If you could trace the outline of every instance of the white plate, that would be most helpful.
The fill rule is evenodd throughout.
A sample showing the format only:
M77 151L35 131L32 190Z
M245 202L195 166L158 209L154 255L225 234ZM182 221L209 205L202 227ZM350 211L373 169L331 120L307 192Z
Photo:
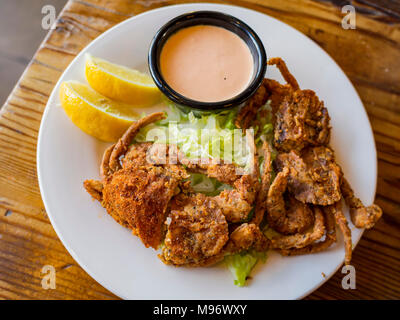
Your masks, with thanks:
M147 12L127 20L104 33L84 49L74 60L60 78L51 95L44 113L39 134L37 159L39 183L44 204L53 226L64 245L78 263L96 280L118 296L128 299L294 299L304 297L325 282L343 263L344 249L342 240L327 251L318 254L293 257L282 257L272 252L264 265L259 264L252 274L253 278L245 288L235 287L230 272L222 266L192 269L166 266L158 259L155 251L144 247L138 238L115 222L98 203L93 201L83 188L82 183L86 178L97 178L101 155L107 145L87 135L73 125L59 105L59 84L65 80L84 80L84 56L86 52L118 63L137 68L146 69L148 47L155 32L165 23L178 15L195 10L215 10L233 15L250 25L258 34L264 43L269 57L283 57L302 88L311 88L324 100L332 119L332 144L339 162L356 192L365 204L371 204L374 198L376 183L376 152L370 124L362 104L353 86L337 64L316 44L298 31L271 17L251 10L233 6L209 4L190 4L167 7ZM267 71L267 77L282 80L275 68L270 66ZM362 231L352 227L354 245L360 239Z

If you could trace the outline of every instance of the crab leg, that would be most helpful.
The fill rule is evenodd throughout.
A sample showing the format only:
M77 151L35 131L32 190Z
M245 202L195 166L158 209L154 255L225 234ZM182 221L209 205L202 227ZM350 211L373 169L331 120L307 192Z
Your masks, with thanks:
M370 206L366 207L363 204L360 199L355 196L353 191L348 181L343 177L341 185L341 191L346 203L349 207L352 221L354 225L358 228L365 228L369 229L373 227L377 221L382 215L382 211L380 207L374 204Z
M268 65L274 65L278 68L286 82L294 89L292 90L299 90L300 88L297 81L294 77L289 71L285 62L280 58L272 58L268 60Z
M102 201L102 197L103 185L100 181L90 179L84 181L84 187L87 191L92 197L92 198L101 202Z
M102 160L100 168L100 175L102 179L103 180L112 173L109 165L110 161L111 154L114 149L115 145L116 144L113 144L105 150Z
M334 216L337 223L342 232L344 237L345 247L345 263L346 265L350 264L350 263L352 256L352 245L351 230L349 229L347 220L343 214L341 201L337 201L334 205L328 207L328 208Z
M307 254L315 253L323 251L330 247L334 243L337 241L336 235L335 220L333 214L329 213L328 207L324 207L323 212L324 212L326 232L324 240L319 242L314 243L302 248L296 248L280 250L280 253L285 256L291 256Z
M245 129L249 127L251 122L254 118L259 110L267 101L270 96L267 88L271 80L269 79L264 79L263 83L256 92L249 100L246 105L242 108L236 118L235 123L235 127ZM269 65L276 65L283 77L290 87L294 90L300 90L300 88L297 81L294 77L289 71L284 61L280 58L272 58L266 63Z
M312 231L305 233L299 233L292 235L287 236L283 236L276 238L271 239L270 248L275 249L283 249L298 248L302 248L322 238L325 232L324 217L320 208L316 207L314 208L315 216L315 223Z
M270 185L272 165L271 164L271 151L268 144L265 140L262 147L264 158L264 163L263 174L261 178L261 185L256 201L256 207L253 218L252 217L251 223L258 225L262 222L266 208L266 204L268 192Z
M259 108L261 108L267 101L269 95L266 89L265 84L267 80L265 78L261 86L257 90L253 96L249 99L244 107L240 111L235 120L235 126L238 128L247 129L250 125L251 122L257 113Z
M119 140L116 144L111 153L110 157L109 166L109 171L114 172L121 168L119 161L120 156L126 153L130 144L135 136L139 131L142 128L149 124L160 120L165 118L165 115L163 112L153 113L133 123Z

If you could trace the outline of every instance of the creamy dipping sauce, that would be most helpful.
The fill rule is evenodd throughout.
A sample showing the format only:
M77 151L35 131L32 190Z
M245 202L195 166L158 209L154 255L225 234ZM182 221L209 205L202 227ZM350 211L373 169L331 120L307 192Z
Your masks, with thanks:
M160 56L160 66L162 75L171 88L187 98L203 102L215 102L227 100L239 94L247 87L253 76L254 64L252 55L246 43L236 34L223 28L209 25L198 25L179 30L167 40L162 49Z

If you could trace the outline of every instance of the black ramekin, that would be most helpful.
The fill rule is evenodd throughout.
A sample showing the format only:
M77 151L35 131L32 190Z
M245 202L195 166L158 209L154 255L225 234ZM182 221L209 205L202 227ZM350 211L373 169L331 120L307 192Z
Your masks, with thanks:
M230 108L239 105L252 96L261 84L265 76L267 59L265 49L262 42L255 32L246 24L242 21L232 16L218 12L212 11L197 11L181 15L173 19L160 28L154 37L151 43L148 56L148 62L151 75L158 88L171 100L180 105L187 106L200 110L209 111L215 111ZM254 69L253 78L246 89L231 99L215 102L205 102L193 100L183 96L171 88L164 79L161 72L159 60L161 51L163 46L170 36L179 30L193 25L210 25L222 27L236 34L245 41L248 46L253 57L254 65Z

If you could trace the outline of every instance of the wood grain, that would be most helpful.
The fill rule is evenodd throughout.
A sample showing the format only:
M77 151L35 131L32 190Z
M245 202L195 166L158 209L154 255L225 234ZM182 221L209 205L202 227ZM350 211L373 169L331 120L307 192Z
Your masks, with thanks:
M48 34L0 112L0 299L113 299L117 298L97 283L80 268L65 249L57 237L46 215L38 187L36 171L36 144L41 117L50 93L60 75L79 51L100 34L112 26L138 13L155 8L184 1L157 0L143 1L75 0L68 2L58 19L56 29ZM400 11L397 5L387 6L369 0L353 1L357 10L357 30L345 30L341 28L341 1L320 1L298 0L275 1L265 0L235 0L224 2L254 9L268 14L292 26L310 37L329 53L351 79L362 99L368 113L374 132L378 153L378 166L379 172L376 202L384 209L384 216L373 230L366 231L355 251L353 262L357 270L357 290L343 290L341 286L342 276L340 272L307 298L312 299L400 299L400 79ZM57 289L44 291L41 286L41 270L44 265L53 265L57 271Z

